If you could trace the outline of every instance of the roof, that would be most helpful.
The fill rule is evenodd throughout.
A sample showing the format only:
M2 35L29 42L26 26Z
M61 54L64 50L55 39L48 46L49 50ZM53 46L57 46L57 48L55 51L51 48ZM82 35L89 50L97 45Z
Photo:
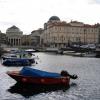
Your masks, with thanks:
M20 29L14 25L12 27L8 28L6 32L15 31L16 32L20 32Z
M60 18L57 16L53 16L49 18L49 21L60 21Z

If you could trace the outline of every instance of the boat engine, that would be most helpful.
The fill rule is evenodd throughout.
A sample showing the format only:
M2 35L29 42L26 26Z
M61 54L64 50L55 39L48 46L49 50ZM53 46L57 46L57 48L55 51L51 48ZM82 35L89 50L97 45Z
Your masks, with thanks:
M73 79L77 79L78 77L78 76L74 74L75 75L70 75L67 71L63 70L61 72L61 76L68 76Z

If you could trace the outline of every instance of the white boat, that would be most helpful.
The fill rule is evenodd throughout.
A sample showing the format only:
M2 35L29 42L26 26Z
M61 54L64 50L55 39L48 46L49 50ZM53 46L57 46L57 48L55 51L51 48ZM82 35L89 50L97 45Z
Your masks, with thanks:
M86 53L82 56L85 57L96 57L96 53Z
M72 56L84 57L96 57L96 53L76 53Z
M29 52L31 53L37 51L33 49L28 49L24 51Z
M25 64L26 65L30 64L28 65L30 65L34 63L35 63L35 59L31 54L24 52L19 52L21 53L8 54L4 54L6 55L2 56L2 64L9 65L7 64L11 65L24 65L24 64L24 63L28 63L29 64ZM14 63L15 64L13 64L13 63Z
M63 51L63 54L68 55L74 55L75 53L75 51Z
M83 57L84 55L84 53L77 52L72 55L74 56Z

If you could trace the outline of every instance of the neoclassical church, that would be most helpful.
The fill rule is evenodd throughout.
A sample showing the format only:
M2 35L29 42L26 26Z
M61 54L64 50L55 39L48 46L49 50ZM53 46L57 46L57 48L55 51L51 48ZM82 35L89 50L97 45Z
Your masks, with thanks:
M7 43L9 46L16 47L21 47L19 46L23 47L21 46L27 46L28 48L28 46L32 47L36 47L40 46L40 35L42 34L43 30L40 28L37 30L32 31L31 34L26 35L24 34L23 33L19 28L14 25L13 26L7 29L6 31Z
M15 26L13 26L11 27L6 30L6 34L7 40L9 45L14 46L20 46L21 44L21 37L23 36L23 32L17 27Z
M84 22L72 21L68 23L65 21L61 21L60 18L56 16L52 16L44 25L44 31L41 37L42 43L45 46L43 47L47 47L56 48L54 47L60 48L67 47L65 46L71 45L75 43L80 44L89 44L91 43L96 44L100 43L100 24L91 25L87 24L82 23Z

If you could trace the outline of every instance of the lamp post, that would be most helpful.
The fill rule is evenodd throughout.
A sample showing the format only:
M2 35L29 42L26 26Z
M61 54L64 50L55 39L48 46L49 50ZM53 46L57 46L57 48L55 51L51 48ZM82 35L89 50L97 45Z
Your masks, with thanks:
M84 29L84 44L86 44L86 29Z

